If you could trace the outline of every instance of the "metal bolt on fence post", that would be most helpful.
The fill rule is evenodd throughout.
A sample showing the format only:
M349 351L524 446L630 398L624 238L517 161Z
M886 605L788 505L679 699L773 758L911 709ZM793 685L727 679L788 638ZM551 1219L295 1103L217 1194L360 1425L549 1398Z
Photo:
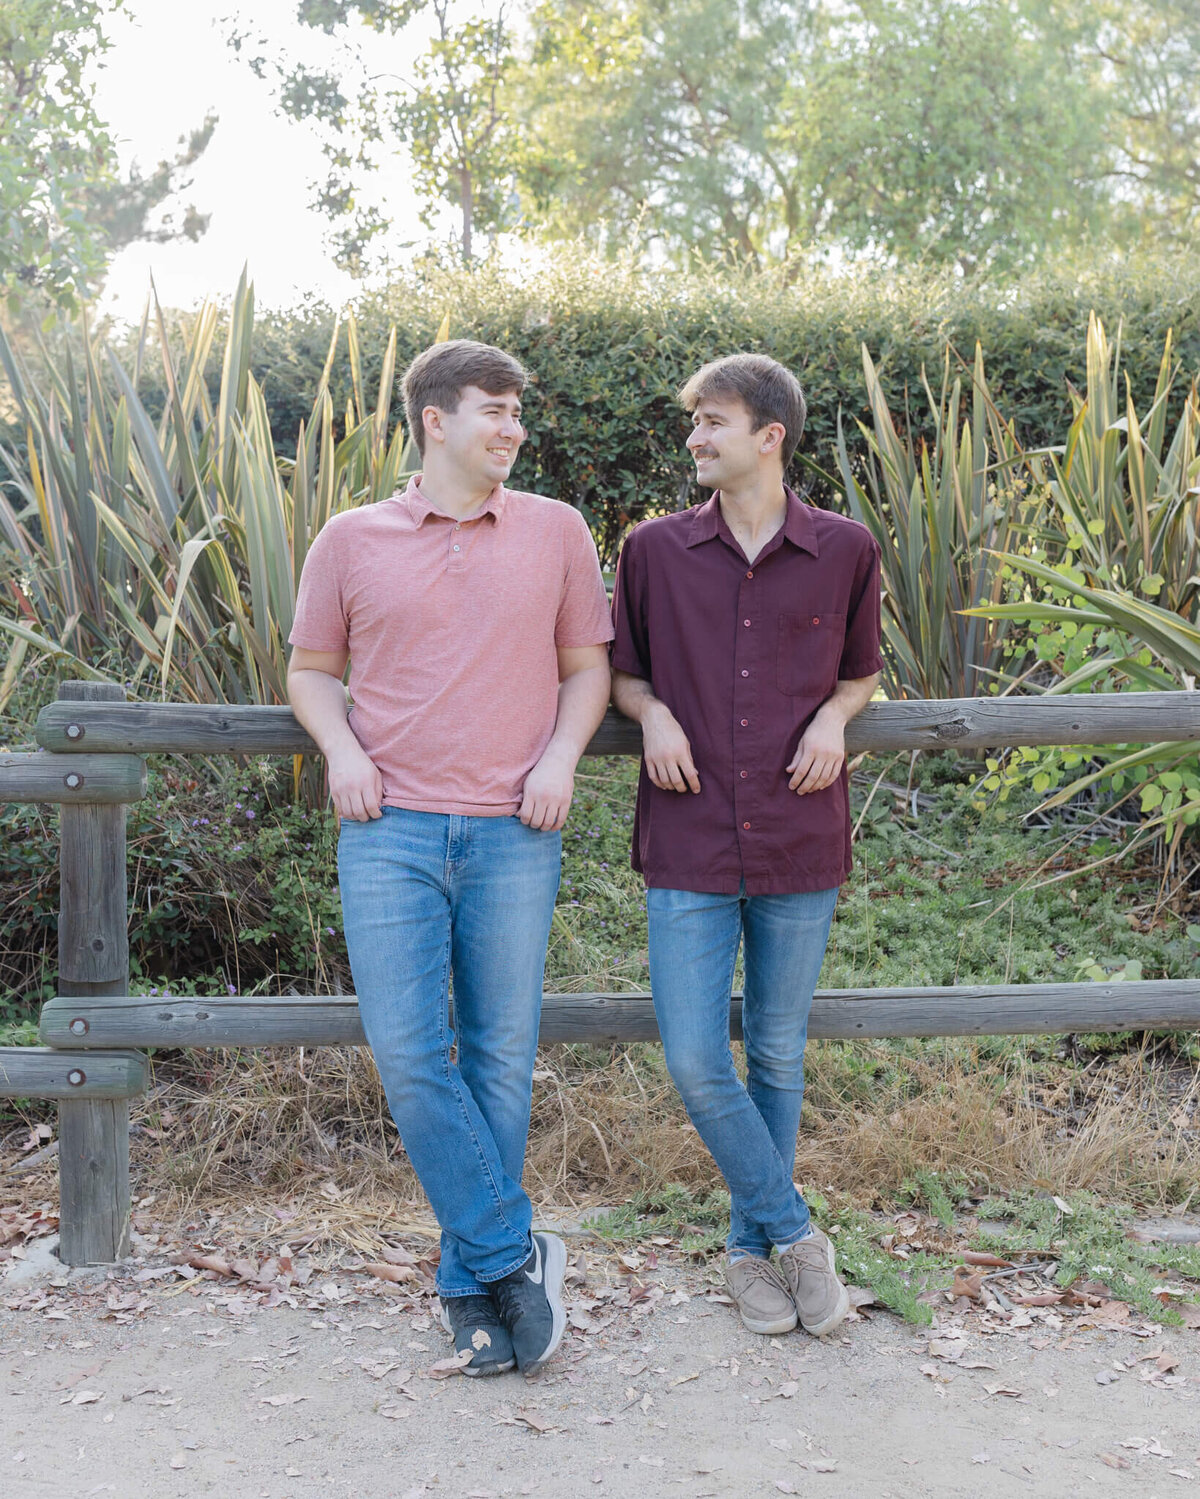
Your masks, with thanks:
M72 1034L77 1035L83 1035L87 1034L90 1028L89 1023L86 1018L80 1017L74 1017L69 1024L69 1029Z
M65 785L70 789L76 789L83 784L83 777L77 773L68 773L64 780Z
M86 1080L86 1073L80 1069L72 1069L68 1074L67 1079L70 1084L77 1087L82 1085Z
M80 725L72 723L67 725L65 732L67 738L74 741L81 739L84 735L84 728Z

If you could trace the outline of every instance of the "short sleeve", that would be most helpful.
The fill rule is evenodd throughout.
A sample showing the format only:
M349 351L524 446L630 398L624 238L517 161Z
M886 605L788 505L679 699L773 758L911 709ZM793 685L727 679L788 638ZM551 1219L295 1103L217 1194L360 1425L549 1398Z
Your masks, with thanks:
M652 680L648 633L646 625L646 592L642 540L636 527L627 537L619 555L612 604L614 635L611 663L613 668L648 681Z
M871 676L882 669L880 612L881 608L881 554L875 539L867 533L857 562L851 588L844 646L837 676L842 680L853 680Z
M289 643L304 649L326 652L347 650L349 643L349 620L345 610L336 523L330 521L314 538L304 562Z
M568 508L565 543L566 563L560 600L555 623L555 647L574 648L607 643L612 637L612 627L605 588L596 547L586 523L576 510Z

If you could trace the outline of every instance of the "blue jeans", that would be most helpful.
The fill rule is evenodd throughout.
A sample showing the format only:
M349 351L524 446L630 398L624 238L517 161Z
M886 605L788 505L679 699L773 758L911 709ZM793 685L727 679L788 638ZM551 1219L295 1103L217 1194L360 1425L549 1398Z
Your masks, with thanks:
M472 1294L523 1265L531 1252L531 1204L521 1185L543 988L545 953L561 870L561 834L531 831L514 816L480 817L429 813L385 807L379 820L341 822L339 872L345 932L362 1021L405 1149L443 1230L437 1288L442 1298ZM455 1063L449 1005L452 975L458 1050Z
M650 984L667 1067L695 1126L726 1180L732 1198L728 1251L769 1257L772 1245L790 1245L809 1231L809 1209L792 1181L804 1083L803 1062L812 997L821 968L838 893L837 887L817 892L754 896L709 894L651 887L648 891ZM735 1069L729 1041L729 1012L736 957L745 938L743 1027L748 1083L743 1086Z

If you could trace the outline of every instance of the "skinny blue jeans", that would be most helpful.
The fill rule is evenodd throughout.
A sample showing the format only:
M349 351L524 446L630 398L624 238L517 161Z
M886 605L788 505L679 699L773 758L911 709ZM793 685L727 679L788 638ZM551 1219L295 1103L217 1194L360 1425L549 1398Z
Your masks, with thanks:
M361 1016L402 1142L442 1229L437 1291L442 1299L472 1294L522 1266L531 1252L531 1202L521 1186L543 986L545 953L561 870L561 834L529 830L516 816L485 817L438 814L385 807L380 820L341 822L339 874L346 939ZM457 1047L449 1016L452 979Z
M808 1207L792 1180L804 1084L803 1063L812 998L822 964L838 893L836 887L822 891L776 895L724 895L656 888L648 889L650 985L667 1066L696 1128L726 1180L732 1200L728 1252L769 1257L772 1245L787 1246L807 1234L811 1222ZM744 940L743 1036L748 1067L745 1086L737 1075L730 1046L729 1011L737 953Z

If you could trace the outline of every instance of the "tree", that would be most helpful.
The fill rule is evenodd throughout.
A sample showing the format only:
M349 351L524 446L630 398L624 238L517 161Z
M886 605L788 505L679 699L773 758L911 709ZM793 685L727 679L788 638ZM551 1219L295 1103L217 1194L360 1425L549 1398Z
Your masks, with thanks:
M1009 270L1105 221L1103 92L1082 39L1051 0L849 0L817 11L811 59L790 82L772 139L782 150L791 141L803 220L811 236L912 260L958 264L966 273L985 266Z
M1119 204L1127 209L1125 226L1131 239L1143 238L1148 228L1167 239L1191 242L1200 223L1200 6L1190 0L1089 0L1084 9L1094 28L1092 44L1110 91L1112 107L1106 123L1113 154L1109 177Z
M114 140L95 111L89 70L108 48L102 23L120 7L121 0L0 0L0 292L13 312L27 294L36 293L55 307L69 310L99 283L110 256L123 245L139 238L200 237L208 221L189 206L178 224L170 217L151 227L152 212L166 199L188 185L182 176L205 148L216 122L213 116L181 144L180 154L145 175L135 166L126 178L120 177Z
M525 141L520 174L531 217L552 235L600 237L633 229L673 250L717 251L731 246L750 256L766 251L781 220L781 206L791 190L789 152L781 156L768 144L772 120L780 106L788 73L805 49L806 7L778 0L627 0L601 7L586 0L540 0L531 16L529 52L513 91Z
M1100 92L1093 61L1048 0L692 0L624 0L598 14L585 0L543 0L534 14L535 41L524 79L521 111L532 142L525 188L552 230L571 232L586 224L641 225L677 252L729 244L758 258L820 243L974 267L1018 263L1103 216L1102 141L1096 106Z
M462 257L471 260L479 233L492 235L514 222L516 201L512 176L515 145L503 98L512 61L511 36L503 6L493 18L456 21L451 0L301 0L297 18L336 41L337 65L317 67L272 55L265 37L249 60L258 76L271 78L283 113L317 125L330 170L316 203L335 222L337 259L351 271L361 271L370 243L389 228L389 220L359 197L364 182L386 157L404 155L409 160L426 227L434 227L439 208L449 205L458 215L457 243ZM369 47L355 38L359 30L398 38L423 13L435 30L430 46L414 61L409 78L373 73ZM243 34L232 39L237 50L245 50L248 38Z

